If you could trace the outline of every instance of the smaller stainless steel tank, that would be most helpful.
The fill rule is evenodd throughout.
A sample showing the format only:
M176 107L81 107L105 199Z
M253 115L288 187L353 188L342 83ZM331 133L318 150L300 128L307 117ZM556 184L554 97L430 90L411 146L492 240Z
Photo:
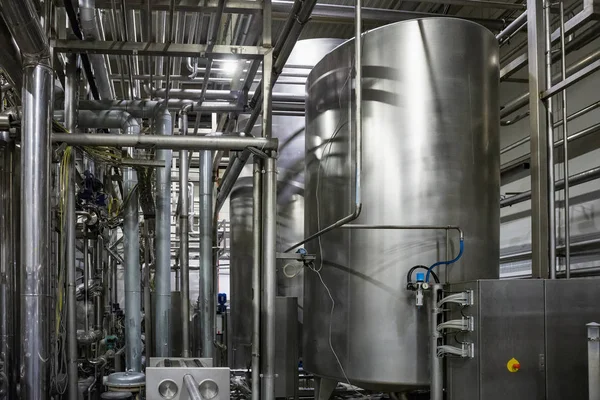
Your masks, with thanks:
M230 198L230 214L231 252L230 285L231 323L230 328L232 343L230 351L230 366L237 368L247 368L251 362L252 304L252 179L252 159L250 159L232 191ZM277 249L281 251L303 239L304 235L304 158L305 154L304 131L305 120L303 116L283 115L274 115L272 126L273 136L279 139L278 180ZM310 69L326 54L343 41L338 39L311 39L298 42L291 54L286 65L298 68L286 67L286 73L301 75L307 75ZM279 262L277 274L277 296L298 297L300 329L302 321L303 295L303 271L293 278L288 278L283 275L283 268L287 263ZM289 84L303 79L281 76L273 92L300 94L306 93L304 84ZM293 274L298 269L294 264L287 267L288 274ZM258 122L251 133L260 135L261 126ZM240 117L240 129L245 127L245 119Z

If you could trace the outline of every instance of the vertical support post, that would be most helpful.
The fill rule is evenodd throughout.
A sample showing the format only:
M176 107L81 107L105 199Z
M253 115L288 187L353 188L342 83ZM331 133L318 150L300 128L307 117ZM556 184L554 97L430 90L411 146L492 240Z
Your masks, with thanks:
M588 372L589 400L596 400L600 398L600 324L593 322L587 324L588 354Z
M549 125L543 103L540 99L539 93L546 89L547 74L544 61L545 49L544 8L544 0L527 0L527 14L529 91L531 154L532 230L532 278L545 278L554 270L553 266L555 261L553 256L554 250L550 244L550 236L554 237L553 229L554 211L550 204L553 194L549 197L550 170L549 166L548 137L547 133Z
M47 399L49 394L50 362L50 317L47 306L52 298L48 283L50 271L49 248L49 213L50 139L51 132L53 72L49 63L24 63L24 87L22 93L23 114L22 123L21 156L21 220L21 239L22 287L21 294L22 336L21 399Z
M431 400L443 400L443 360L437 354L437 347L442 336L437 329L439 316L441 312L437 305L439 299L439 295L442 290L442 286L439 284L435 284L431 287L430 310L430 337L431 343L430 348L430 352L431 394Z
M264 333L263 339L264 349L262 360L262 368L263 383L261 390L261 398L267 400L275 400L275 352L276 330L275 311L276 289L276 227L277 205L276 201L277 193L276 160L272 155L265 162L265 169L263 201L263 282L264 288L262 302L262 314Z
M566 279L570 279L571 275L570 254L570 207L569 168L569 155L568 130L567 89L562 90L562 106L563 122L562 126L563 140L563 158L564 192L564 224L565 264L565 275ZM561 63L562 79L563 81L567 78L566 59L565 36L564 5L564 1L560 1L560 31L561 53Z
M104 257L103 258L104 248L104 241L101 232L99 232L96 240L95 257L95 262L94 281L101 279L103 271ZM98 293L94 293L93 297L94 305L94 330L98 330L102 331L104 324L104 318L103 295L102 290Z
M64 220L66 236L66 281L67 291L66 295L67 331L67 353L68 399L77 399L78 393L77 335L76 321L77 317L76 302L76 238L75 169L76 151L73 146L69 151L67 171L66 194L66 207ZM71 134L76 134L76 107L78 103L77 89L78 85L78 55L69 53L66 67L65 88L65 127Z
M252 294L253 321L252 342L252 393L253 399L260 399L260 365L261 345L260 341L261 335L261 295L262 291L261 287L262 275L262 199L262 160L257 157L254 159L253 172L253 220L252 218L253 239Z
M180 244L179 254L180 268L180 279L182 323L182 357L190 357L189 322L190 314L189 309L190 305L189 298L189 236L188 232L189 228L188 222L189 210L188 171L188 149L179 151L179 172L180 204L179 222ZM180 135L186 135L188 128L188 115L187 110L181 110L181 118Z

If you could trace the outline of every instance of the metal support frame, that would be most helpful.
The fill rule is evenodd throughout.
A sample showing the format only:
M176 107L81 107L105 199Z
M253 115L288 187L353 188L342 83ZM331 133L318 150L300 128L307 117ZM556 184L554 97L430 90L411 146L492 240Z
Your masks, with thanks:
M589 400L595 400L600 398L600 324L593 322L587 324L588 358L588 370Z
M553 225L549 224L551 209L553 218L554 212L549 201L549 184L550 176L547 128L548 124L546 110L539 94L546 88L545 45L544 12L544 0L527 0L527 19L529 71L529 94L531 150L532 161L531 165L532 209L532 273L534 277L543 278L547 277L553 268L554 263L553 250L550 244L550 236L553 236Z

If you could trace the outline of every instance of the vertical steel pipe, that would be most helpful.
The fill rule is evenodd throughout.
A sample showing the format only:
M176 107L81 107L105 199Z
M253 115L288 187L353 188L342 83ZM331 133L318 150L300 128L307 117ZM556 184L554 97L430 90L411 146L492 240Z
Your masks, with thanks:
M144 249L144 312L145 336L147 345L146 346L146 357L152 356L153 331L152 324L152 306L150 284L151 279L150 278L150 232L149 228L150 222L148 218L144 218L144 223L143 229Z
M565 248L564 252L565 268L565 278L570 280L571 274L570 249L570 211L569 168L568 124L567 103L567 89L562 90L562 111L564 124L562 124L563 142L563 165L564 187L564 242ZM567 76L565 38L564 1L560 1L560 32L561 54L561 68L562 80L564 81Z
M101 289L100 291L95 291L93 295L94 311L94 330L103 330L104 311L103 304L103 293ZM103 264L104 242L101 233L99 233L95 245L95 259L94 278L94 282L101 281L103 270Z
M85 320L85 326L84 328L86 332L90 331L89 312L89 272L90 268L89 263L89 240L87 236L88 232L87 227L84 227L83 251L83 255L84 289L84 298Z
M275 354L276 332L275 310L276 290L276 242L277 188L276 165L275 158L269 157L265 162L263 204L263 281L262 315L264 331L263 342L265 349L262 361L262 368L263 384L261 388L261 399L270 400L275 400Z
M49 286L50 263L48 255L49 243L49 184L51 116L51 97L53 82L53 71L49 65L32 63L24 66L24 86L22 94L23 112L21 146L21 171L22 175L21 200L21 237L22 289L21 293L22 319L22 333L21 399L47 399L49 394L50 350L50 323L47 306L52 298Z
M164 162L164 168L159 168L156 173L156 186L157 190L156 205L156 288L155 294L156 302L154 317L155 351L155 357L171 357L170 318L171 296L171 260L170 247L171 221L171 174L172 150L161 149L156 151L156 159ZM172 132L172 122L171 115L166 107L161 107L157 113L154 122L155 131L157 135L170 136Z
M593 322L587 324L588 356L588 384L589 400L595 400L600 399L600 324Z
M66 208L64 217L66 242L66 284L67 288L66 299L66 308L67 318L66 322L67 350L67 366L68 386L67 393L68 399L77 399L78 393L77 335L76 284L77 273L76 268L76 232L75 171L76 149L72 146L68 159L66 191ZM69 53L66 67L65 88L65 127L72 134L76 133L76 109L78 102L78 55Z
M124 220L123 224L125 275L125 323L126 369L137 372L141 372L141 358L142 354L141 337L141 278L139 252L139 228L137 176L136 171L131 167L125 167L123 174L123 184L125 199ZM131 156L133 150L129 150Z
M180 150L179 155L179 162L180 212L179 217L180 247L179 258L181 271L180 275L182 324L182 357L190 357L189 318L190 320L189 283L189 227L188 223L189 207L188 156L188 150ZM181 112L181 123L180 130L182 135L186 135L188 128L188 113L184 108Z
M215 330L215 299L213 283L214 279L213 268L213 243L212 239L213 227L213 192L212 169L212 151L200 151L199 170L199 214L200 224L199 228L200 234L200 272L201 280L199 294L200 311L202 316L201 334L202 336L202 353L203 357L214 358L214 343L213 338Z
M434 284L431 289L431 295L429 308L430 316L430 354L430 362L431 386L430 390L431 396L431 400L443 400L443 360L437 354L437 348L439 344L439 340L442 337L440 333L437 329L438 323L438 318L441 312L437 305L442 286L438 284Z
M554 140L553 115L553 103L552 98L548 98L546 106L547 114L546 126L547 132L546 145L548 180L546 194L548 201L548 246L550 279L556 279L556 217L555 194L555 179L554 152L553 148ZM545 25L546 73L545 75L547 88L552 86L552 41L551 36L552 32L551 27L551 5L550 0L544 0L544 13Z
M252 393L253 399L260 399L260 364L261 345L260 341L261 337L261 295L262 291L261 287L262 275L262 216L262 160L255 156L253 171L253 217L252 221L253 237L253 252L252 281L253 295L252 299L253 319L252 342Z
M546 69L544 63L545 43L544 36L544 0L527 0L527 12L529 92L531 151L531 164L532 212L531 224L532 228L532 277L547 278L553 269L550 265L550 252L549 239L551 230L549 224L550 210L555 211L549 206L548 185L548 160L547 115L538 94L546 88Z

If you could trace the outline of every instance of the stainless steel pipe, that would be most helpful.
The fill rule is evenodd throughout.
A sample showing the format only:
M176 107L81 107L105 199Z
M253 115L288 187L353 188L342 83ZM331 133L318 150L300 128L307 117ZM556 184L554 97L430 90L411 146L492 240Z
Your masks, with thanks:
M76 212L75 193L76 189L75 172L76 148L71 148L68 159L66 193L65 227L66 247L66 302L67 328L66 332L67 342L67 368L68 384L67 393L68 399L76 399L78 394L78 366L77 339L76 280L77 276L76 265ZM65 88L65 128L72 134L76 133L76 107L78 99L78 56L74 54L69 54L66 67Z
M70 145L89 146L127 147L142 148L149 148L179 150L183 149L192 150L243 150L248 147L254 147L266 150L276 150L278 145L277 139L271 138L261 138L230 136L191 136L185 137L175 136L141 135L87 134L74 135L59 133L52 133L52 143L66 143Z
M85 110L119 110L128 112L137 118L153 118L164 101L142 100L86 100L80 102L80 109ZM244 107L240 105L223 102L216 102L210 103L206 102L200 103L189 100L173 99L168 99L167 104L170 111L177 111L187 105L191 106L190 112L237 112L244 111Z
M212 151L200 151L199 174L200 178L199 187L199 214L200 224L199 228L200 234L200 261L201 279L199 297L200 308L202 315L202 324L201 328L202 342L202 357L214 358L214 345L213 340L215 329L215 315L216 311L215 304L215 296L213 284L214 279L213 258L213 192L212 169Z
M263 341L265 348L263 354L261 373L262 377L261 398L271 400L275 400L275 356L276 334L275 308L276 292L276 272L277 210L277 178L275 158L269 157L265 162L264 175L263 212L263 285L262 312L264 331Z
M440 345L439 340L443 337L437 328L438 324L438 318L442 311L437 307L439 296L442 291L442 286L438 284L434 284L431 288L431 294L429 307L430 321L430 352L431 396L431 400L443 400L443 361L437 354L437 347Z
M252 304L253 315L252 344L252 395L254 399L260 399L260 373L261 365L260 361L261 347L261 304L262 282L262 237L263 233L262 218L262 160L257 157L254 159L253 174L253 205L252 228L253 245L252 284L253 291Z
M170 246L171 224L171 173L172 153L171 149L159 149L156 153L156 159L164 162L164 168L157 169L156 176L156 237L155 241L156 255L156 285L155 296L156 300L154 316L155 357L171 357L170 317L171 297L171 267ZM170 112L165 108L161 108L157 113L154 120L154 127L157 137L168 138L172 136L172 121Z
M189 328L190 312L189 289L189 223L188 219L189 215L189 195L188 168L189 170L188 150L180 150L179 157L179 184L180 190L179 199L180 203L179 222L180 247L179 252L179 257L181 272L181 280L180 285L181 289L182 345L182 357L190 357L190 336ZM181 121L180 132L182 136L186 136L188 128L188 117L187 110L181 110Z

